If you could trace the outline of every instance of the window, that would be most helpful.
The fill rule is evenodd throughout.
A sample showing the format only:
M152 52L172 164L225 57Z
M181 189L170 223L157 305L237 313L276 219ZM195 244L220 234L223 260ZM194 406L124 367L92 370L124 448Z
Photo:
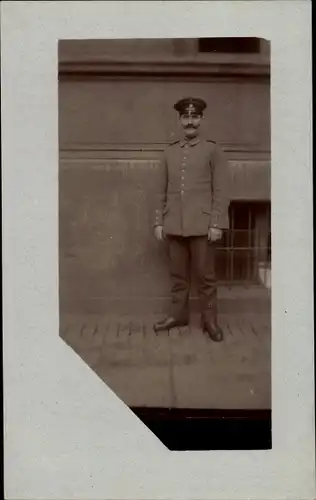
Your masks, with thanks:
M267 272L270 268L271 260L271 239L270 216L270 204L267 202L232 202L230 208L229 214L230 222L230 226L229 230L225 231L222 241L217 244L216 255L216 263L217 277L219 281L234 283L263 283Z
M232 37L226 38L200 38L198 41L198 51L201 53L260 53L260 38L241 37L235 38Z

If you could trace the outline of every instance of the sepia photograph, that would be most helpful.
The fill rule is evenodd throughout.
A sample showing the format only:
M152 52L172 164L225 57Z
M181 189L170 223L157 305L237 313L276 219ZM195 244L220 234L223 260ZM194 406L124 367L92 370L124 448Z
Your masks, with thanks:
M208 415L243 419L247 434L247 415L265 423L264 436L258 431L254 448L271 448L271 167L270 112L270 41L257 37L210 38L60 40L58 45L59 195L59 298L60 336L126 405L150 427L151 416L184 415L193 419ZM209 442L204 438L204 447L227 448L221 434ZM188 437L184 435L183 449L195 449ZM173 444L157 432L158 437L172 450ZM238 447L247 446L243 440Z

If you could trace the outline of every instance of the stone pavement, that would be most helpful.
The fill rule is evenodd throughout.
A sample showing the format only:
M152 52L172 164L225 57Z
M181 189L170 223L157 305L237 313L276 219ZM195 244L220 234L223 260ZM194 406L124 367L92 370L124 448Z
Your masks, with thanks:
M220 314L219 321L225 333L225 341L217 344L211 341L199 328L199 316L192 314L190 326L155 334L152 327L154 322L162 315L119 315L115 314L97 315L61 314L60 325L60 335L66 342L128 406L141 407L194 408L217 409L271 409L271 382L270 377L271 359L271 339L270 314L261 312L251 313L243 313L235 314Z

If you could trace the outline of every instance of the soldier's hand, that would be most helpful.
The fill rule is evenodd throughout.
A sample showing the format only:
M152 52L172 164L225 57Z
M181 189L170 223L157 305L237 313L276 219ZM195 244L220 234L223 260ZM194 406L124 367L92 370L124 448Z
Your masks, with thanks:
M223 232L221 229L217 228L209 228L208 233L208 240L214 242L222 238Z
M163 226L161 225L155 227L155 235L158 241L160 241L164 240L164 235Z

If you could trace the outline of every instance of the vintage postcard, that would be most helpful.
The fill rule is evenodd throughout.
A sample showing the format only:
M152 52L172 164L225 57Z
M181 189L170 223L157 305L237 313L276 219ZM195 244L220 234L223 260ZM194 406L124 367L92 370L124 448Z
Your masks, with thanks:
M5 478L6 498L63 499L243 499L314 499L315 493L313 370L313 275L311 93L311 4L301 1L137 2L2 2L2 70L4 278Z

